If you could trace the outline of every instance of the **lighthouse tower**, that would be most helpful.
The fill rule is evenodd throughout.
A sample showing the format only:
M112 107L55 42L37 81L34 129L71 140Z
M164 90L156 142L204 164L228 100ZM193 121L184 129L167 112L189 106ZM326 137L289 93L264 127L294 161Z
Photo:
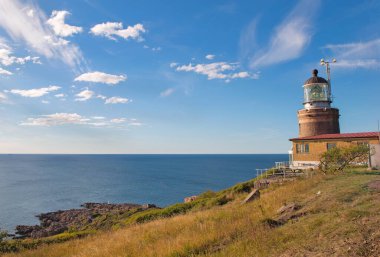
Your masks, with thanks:
M318 76L318 70L314 69L312 72L312 77L305 81L303 86L304 90L304 103L303 101L304 108L298 111L299 133L299 137L303 137L314 136L324 134L333 134L340 133L339 118L339 109L331 107L332 100L331 93L331 87L330 80L328 62L327 65L328 80Z

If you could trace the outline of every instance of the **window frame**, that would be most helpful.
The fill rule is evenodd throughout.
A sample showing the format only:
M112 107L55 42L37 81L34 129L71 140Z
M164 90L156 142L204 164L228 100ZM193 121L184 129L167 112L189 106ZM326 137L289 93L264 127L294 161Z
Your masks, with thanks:
M296 153L299 154L306 154L310 153L310 147L309 143L296 143Z

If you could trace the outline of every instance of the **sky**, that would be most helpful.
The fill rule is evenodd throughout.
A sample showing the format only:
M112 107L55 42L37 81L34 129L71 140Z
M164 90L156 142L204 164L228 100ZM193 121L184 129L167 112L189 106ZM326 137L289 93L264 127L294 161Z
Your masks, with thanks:
M338 60L331 67L333 106L339 108L341 132L376 131L380 117L380 88L379 83L380 59L380 1L337 0L265 1L195 0L191 1L67 0L58 1L38 0L0 0L0 153L112 153L116 154L275 153L287 153L291 146L289 139L298 135L297 110L302 108L303 82L311 76L311 69L318 68L320 76L326 77L325 68L319 64L319 59Z

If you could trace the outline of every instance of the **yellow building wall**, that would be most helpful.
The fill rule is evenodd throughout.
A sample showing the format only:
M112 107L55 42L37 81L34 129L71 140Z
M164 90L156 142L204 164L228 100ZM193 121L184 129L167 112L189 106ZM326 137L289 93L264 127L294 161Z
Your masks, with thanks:
M377 139L369 138L371 139L360 138L362 139L347 139L343 140L339 139L333 140L334 139L329 140L307 141L293 141L293 148L292 146L293 154L293 161L319 161L322 154L326 151L327 151L327 143L335 143L337 147L347 147L351 144L362 142L365 142L371 144L379 144L379 140ZM305 144L308 143L309 145L309 153L297 153L296 148L296 144Z

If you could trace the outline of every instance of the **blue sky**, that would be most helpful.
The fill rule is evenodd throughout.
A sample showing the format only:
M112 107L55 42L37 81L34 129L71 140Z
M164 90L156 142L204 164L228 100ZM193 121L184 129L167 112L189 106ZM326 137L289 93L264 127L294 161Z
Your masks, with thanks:
M319 60L336 58L338 62L332 66L332 88L335 106L341 110L341 131L346 132L375 131L380 117L380 89L379 85L380 53L380 2L376 1L199 1L124 1L78 0L48 1L0 0L0 153L286 153L290 146L288 138L298 136L296 110L302 108L302 84L310 75L312 69L319 68L321 76L325 76L324 68L319 65Z

